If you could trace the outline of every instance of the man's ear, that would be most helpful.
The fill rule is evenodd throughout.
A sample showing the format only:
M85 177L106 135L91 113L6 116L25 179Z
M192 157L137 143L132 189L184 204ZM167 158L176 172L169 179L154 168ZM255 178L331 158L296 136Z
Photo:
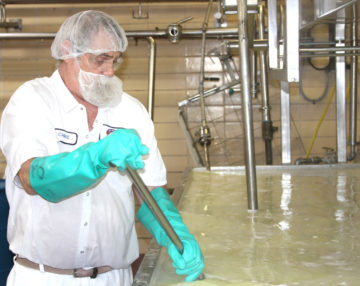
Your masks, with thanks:
M72 43L68 40L64 40L61 45L61 51L62 59L63 57L65 62L68 58L69 60L68 56L72 54L73 50L73 48Z

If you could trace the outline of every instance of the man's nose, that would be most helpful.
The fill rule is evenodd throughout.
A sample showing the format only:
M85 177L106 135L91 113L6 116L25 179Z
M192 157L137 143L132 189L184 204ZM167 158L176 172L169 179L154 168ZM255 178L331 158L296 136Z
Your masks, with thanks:
M110 65L108 66L100 73L106 76L112 77L115 73L115 72L112 65Z

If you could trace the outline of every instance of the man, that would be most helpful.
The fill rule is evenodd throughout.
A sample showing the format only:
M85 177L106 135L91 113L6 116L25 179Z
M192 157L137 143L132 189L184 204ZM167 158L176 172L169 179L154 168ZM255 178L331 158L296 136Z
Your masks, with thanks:
M134 199L131 183L125 171L126 166L137 170L185 246L182 256L175 248L144 202L137 215L140 220L161 245L167 247L177 274L186 276L185 281L195 280L203 270L203 257L195 239L188 231L175 207L164 189L160 187L166 184L166 170L157 146L153 124L141 103L122 91L122 83L113 73L121 62L121 57L127 46L125 32L112 17L100 11L85 11L76 14L67 19L58 31L51 48L52 56L59 60L59 68L49 77L40 78L24 83L13 95L3 113L1 123L1 148L7 160L6 175L6 190L10 208L8 227L8 237L10 248L16 255L15 263L7 282L7 286L30 285L131 285L132 279L131 264L138 256L138 246L134 223Z

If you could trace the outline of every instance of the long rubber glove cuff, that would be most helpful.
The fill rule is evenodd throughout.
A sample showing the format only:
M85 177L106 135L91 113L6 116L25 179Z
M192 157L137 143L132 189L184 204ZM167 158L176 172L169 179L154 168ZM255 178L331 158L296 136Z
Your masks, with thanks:
M151 193L176 233L182 242L184 247L183 254L180 254L175 245L171 241L151 211L145 203L142 204L137 214L139 220L153 236L159 245L166 247L168 249L168 253L173 262L172 264L178 275L187 275L185 281L195 281L200 275L204 267L204 259L199 246L195 238L188 230L175 206L172 202L167 192L162 188L156 188Z
M121 171L125 170L127 163L132 169L143 168L144 164L141 156L148 153L148 148L144 145L142 145L140 139L135 130L127 129L119 129L97 142L91 142L84 145L71 152L65 152L50 156L36 158L32 161L30 169L30 184L37 193L45 199L52 202L57 202L76 194L96 184L106 173L108 168L112 166L117 166Z

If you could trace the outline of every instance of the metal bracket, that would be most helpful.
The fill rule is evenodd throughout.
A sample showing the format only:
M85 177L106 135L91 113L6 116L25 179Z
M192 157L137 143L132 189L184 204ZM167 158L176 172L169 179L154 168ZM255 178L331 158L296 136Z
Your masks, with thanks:
M11 19L8 21L6 21L6 12L5 3L2 1L0 1L0 28L5 28L7 31L9 28L18 30L22 30L22 20L20 19Z
M135 19L148 19L149 17L149 15L147 11L144 17L142 11L142 7L141 0L139 1L138 10L138 15L135 15L135 11L133 11L132 16Z

